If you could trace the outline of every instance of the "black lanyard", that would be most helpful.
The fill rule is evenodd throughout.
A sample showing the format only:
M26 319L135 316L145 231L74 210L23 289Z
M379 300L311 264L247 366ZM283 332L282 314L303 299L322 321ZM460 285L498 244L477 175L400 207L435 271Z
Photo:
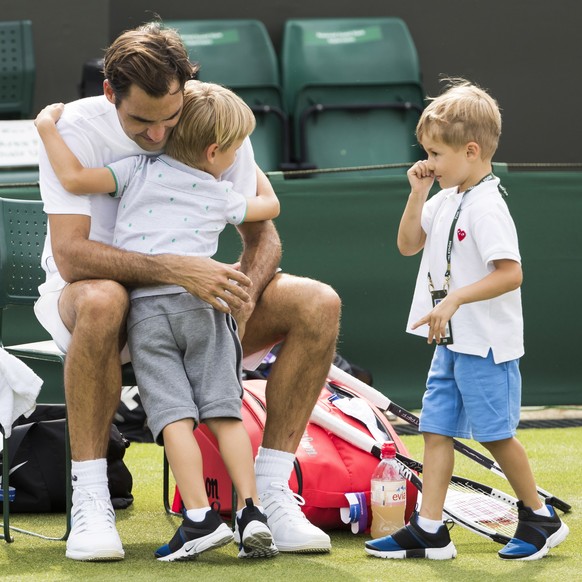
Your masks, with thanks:
M451 264L452 244L453 244L455 228L460 214L463 200L466 194L481 184L488 181L495 179L494 173L489 173L474 185L470 187L462 194L460 203L456 211L450 228L446 251L447 268L445 273L444 280L443 289L447 290L448 288L451 274ZM432 293L434 287L430 273L428 271L428 279L429 289ZM507 193L505 189L499 185L499 190L502 195L507 196Z

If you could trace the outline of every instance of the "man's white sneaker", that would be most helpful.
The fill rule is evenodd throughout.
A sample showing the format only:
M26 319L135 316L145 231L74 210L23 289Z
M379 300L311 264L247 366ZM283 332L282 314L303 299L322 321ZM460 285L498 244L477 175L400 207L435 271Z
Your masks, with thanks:
M296 552L300 553L315 552L328 552L331 548L330 537L320 529L309 522L299 507L305 503L303 498L291 491L287 483L273 482L259 497L264 511L267 517L267 522L272 533L275 544L280 552Z
M102 498L89 491L78 488L74 490L71 522L72 526L66 545L66 558L83 561L109 561L120 560L124 558L124 551L115 524L115 513L109 498Z

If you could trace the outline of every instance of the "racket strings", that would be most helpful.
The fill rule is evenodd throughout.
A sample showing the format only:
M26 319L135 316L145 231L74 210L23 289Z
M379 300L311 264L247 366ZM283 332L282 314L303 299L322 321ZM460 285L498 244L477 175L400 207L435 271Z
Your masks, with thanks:
M471 522L479 527L485 527L510 538L514 535L518 521L518 513L516 507L492 496L481 490L476 489L465 483L460 483L452 481L448 490L445 503L445 508L452 516L456 515L463 520Z

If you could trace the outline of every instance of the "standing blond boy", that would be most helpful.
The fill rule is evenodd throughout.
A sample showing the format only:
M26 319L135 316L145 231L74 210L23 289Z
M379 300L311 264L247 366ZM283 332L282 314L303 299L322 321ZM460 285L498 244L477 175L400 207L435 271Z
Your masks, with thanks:
M502 559L537 560L566 538L569 530L550 506L541 503L525 450L515 437L519 417L521 386L519 359L523 354L523 325L520 290L522 274L516 229L503 197L504 191L492 171L492 161L501 131L501 116L496 102L483 89L459 79L427 106L417 126L417 137L429 157L412 165L408 173L411 192L400 223L397 243L401 253L407 257L423 251L407 330L437 343L428 377L420 423L425 445L423 497L420 510L414 513L409 524L392 535L366 543L366 552L381 558L425 557L431 559L452 559L457 553L442 517L445 498L454 463L453 437L477 439L490 451L505 473L519 500L519 522L514 538L498 553ZM429 192L436 179L442 190L427 201Z

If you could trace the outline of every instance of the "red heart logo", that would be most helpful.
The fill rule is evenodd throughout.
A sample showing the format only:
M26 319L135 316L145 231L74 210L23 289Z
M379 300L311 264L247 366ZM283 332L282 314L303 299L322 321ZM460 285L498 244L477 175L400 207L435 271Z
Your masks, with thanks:
M458 228L457 233L459 241L462 241L466 236L466 232L463 230Z

